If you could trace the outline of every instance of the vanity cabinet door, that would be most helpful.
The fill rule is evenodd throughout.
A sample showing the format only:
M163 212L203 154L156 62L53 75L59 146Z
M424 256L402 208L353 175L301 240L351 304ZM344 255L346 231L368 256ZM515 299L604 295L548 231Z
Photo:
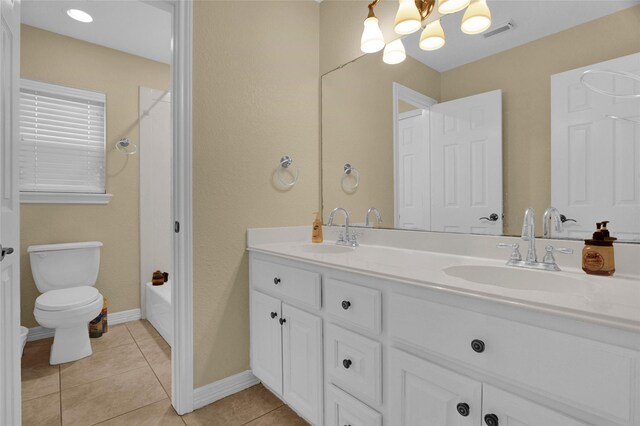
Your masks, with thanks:
M282 313L283 359L283 388L285 401L295 410L308 420L317 425L322 424L322 361L322 320L323 319L283 303Z
M251 291L251 300L250 324L251 330L251 367L254 375L260 379L265 385L282 397L282 334L280 321L281 315L281 301L257 291Z
M547 426L551 425L574 426L587 426L588 424L579 421L560 413L489 385L483 385L483 425L491 426L508 425Z
M470 425L477 426L481 424L481 418L482 384L478 382L391 347L389 351L389 358L387 366L389 370L389 424L399 426L457 426Z

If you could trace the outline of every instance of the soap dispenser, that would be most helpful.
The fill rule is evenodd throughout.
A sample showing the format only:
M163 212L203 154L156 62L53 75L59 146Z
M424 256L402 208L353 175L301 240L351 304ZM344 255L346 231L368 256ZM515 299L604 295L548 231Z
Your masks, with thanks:
M319 212L315 212L316 217L315 218L313 222L312 229L312 242L315 243L322 243L323 241L322 221L320 217L320 213Z
M617 239L615 237L611 237L607 225L610 221L604 221L596 223L597 230L592 234L592 239L586 239L582 254L582 268L587 274L613 276L615 270L615 263L613 242Z

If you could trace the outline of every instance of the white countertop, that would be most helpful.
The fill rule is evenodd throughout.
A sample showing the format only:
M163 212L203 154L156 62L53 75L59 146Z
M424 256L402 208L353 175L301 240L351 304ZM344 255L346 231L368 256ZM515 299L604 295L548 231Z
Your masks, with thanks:
M604 277L588 275L578 268L564 267L562 272L537 271L515 268L524 271L528 278L542 281L553 274L554 286L545 285L546 290L522 289L469 281L446 273L445 268L464 265L504 267L508 253L504 253L504 260L385 246L364 244L353 250L341 253L319 253L309 248L312 244L306 241L270 242L265 239L249 237L248 250L328 267L351 271L442 291L570 317L577 319L640 332L640 281L634 277L622 276ZM559 277L566 277L566 282L555 283Z

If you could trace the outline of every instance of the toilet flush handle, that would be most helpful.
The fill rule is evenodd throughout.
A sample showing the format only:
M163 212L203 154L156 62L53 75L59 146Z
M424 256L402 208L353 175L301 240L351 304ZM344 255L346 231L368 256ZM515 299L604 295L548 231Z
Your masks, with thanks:
M0 245L0 261L1 261L6 257L4 256L9 255L13 253L14 251L14 249L10 247L3 248L1 244Z

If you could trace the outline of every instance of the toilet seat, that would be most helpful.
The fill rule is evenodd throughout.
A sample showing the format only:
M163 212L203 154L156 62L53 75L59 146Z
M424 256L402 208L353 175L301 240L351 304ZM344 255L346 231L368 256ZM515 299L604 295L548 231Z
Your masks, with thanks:
M35 304L35 308L44 311L62 311L76 308L88 305L96 301L101 296L96 288L89 286L82 286L48 291L37 298Z

